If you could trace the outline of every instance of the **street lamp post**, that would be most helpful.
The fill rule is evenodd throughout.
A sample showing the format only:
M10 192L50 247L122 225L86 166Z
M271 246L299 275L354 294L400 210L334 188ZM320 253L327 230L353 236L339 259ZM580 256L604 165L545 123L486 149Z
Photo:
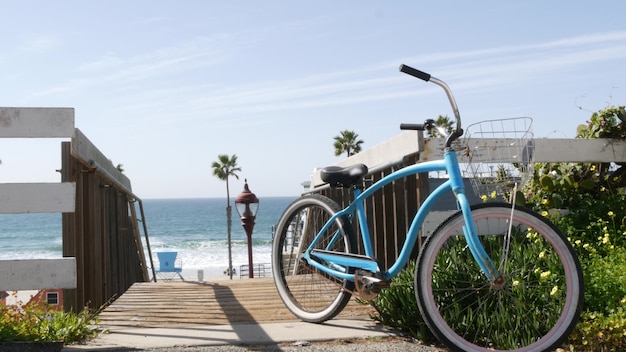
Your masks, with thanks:
M252 234L255 223L255 219L258 209L259 201L255 194L250 191L246 179L245 182L244 189L238 196L235 201L237 211L241 219L242 225L246 233L248 242L248 256L249 278L253 278L254 276L252 249Z

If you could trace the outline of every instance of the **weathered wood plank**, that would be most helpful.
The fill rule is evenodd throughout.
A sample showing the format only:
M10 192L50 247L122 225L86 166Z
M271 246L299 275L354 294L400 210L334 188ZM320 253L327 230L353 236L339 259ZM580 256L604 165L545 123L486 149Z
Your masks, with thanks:
M213 283L187 282L136 283L99 315L101 325L108 327L117 326L162 327L189 326L197 324L218 325L222 324L289 321L297 320L284 306L278 295L272 278L260 278L231 281L225 280ZM351 301L339 316L345 319L356 318L367 319L374 308Z
M437 228L441 224L452 215L458 211L456 210L450 210L446 211L432 211L428 213L422 226L422 236L426 237L432 234Z
M75 183L71 182L65 182L63 183L18 183L0 184L0 213L8 214L25 213L51 213L74 212L75 208Z
M18 108L4 107L0 109L0 138L71 138L74 131L74 108Z
M4 291L13 290L30 290L51 289L76 288L76 263L75 258L61 258L59 259L10 260L4 260L0 261L0 290Z
M534 162L586 162L597 163L626 162L626 141L607 139L535 139L535 150Z
M124 190L132 194L131 183L128 177L119 171L107 157L78 129L75 129L71 144L71 155L86 165L90 165L95 168L98 168L100 172L104 174L114 182L118 183Z
M538 162L592 162L597 163L626 162L626 141L607 139L543 139L533 139L534 146L533 161ZM425 141L424 148L420 153L420 161L438 160L443 158L443 149L444 141L441 139L430 139ZM514 140L500 139L475 139L470 141L469 148L475 148L476 146L497 148L499 146L508 145ZM464 146L460 140L454 146L459 151L463 150Z

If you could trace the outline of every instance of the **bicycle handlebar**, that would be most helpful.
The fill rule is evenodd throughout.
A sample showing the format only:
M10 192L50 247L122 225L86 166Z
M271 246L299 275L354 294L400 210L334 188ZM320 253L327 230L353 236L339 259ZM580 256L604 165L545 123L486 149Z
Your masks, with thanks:
M406 65L402 64L400 66L400 71L402 72L410 75L423 80L427 82L431 80L431 75L422 71L416 69Z
M427 82L431 82L440 86L445 91L453 111L456 121L456 129L448 137L445 144L445 148L450 148L453 141L457 139L463 135L463 131L461 127L461 120L459 111L455 100L450 89L446 83L434 77L429 74L406 65L402 64L400 66L400 71L425 81ZM427 124L402 124L401 129L423 130L428 127Z
M400 129L403 130L415 130L422 131L426 129L425 124L417 124L407 123L403 123L400 125Z

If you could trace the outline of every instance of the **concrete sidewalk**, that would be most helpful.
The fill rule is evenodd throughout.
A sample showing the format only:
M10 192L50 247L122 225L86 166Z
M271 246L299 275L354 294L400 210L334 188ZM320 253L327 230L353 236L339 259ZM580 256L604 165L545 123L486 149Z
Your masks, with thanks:
M301 342L305 344L315 342L349 339L375 338L397 336L394 332L370 321L364 320L331 320L323 324L314 324L302 322L294 322L251 324L217 325L199 325L176 328L118 328L94 339L83 345L75 345L64 347L62 351L67 352L71 351L98 350L104 351L119 350L138 350L161 349L201 346L279 346L280 344Z

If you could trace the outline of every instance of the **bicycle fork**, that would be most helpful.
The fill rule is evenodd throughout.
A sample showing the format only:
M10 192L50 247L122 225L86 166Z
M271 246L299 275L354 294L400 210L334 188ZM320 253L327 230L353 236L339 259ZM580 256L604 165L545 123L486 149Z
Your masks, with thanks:
M471 212L470 206L465 195L466 194L457 194L457 201L462 212L465 223L463 230L468 246L475 260L491 283L500 284L503 279L498 269L492 259L485 250L479 238L478 234Z

